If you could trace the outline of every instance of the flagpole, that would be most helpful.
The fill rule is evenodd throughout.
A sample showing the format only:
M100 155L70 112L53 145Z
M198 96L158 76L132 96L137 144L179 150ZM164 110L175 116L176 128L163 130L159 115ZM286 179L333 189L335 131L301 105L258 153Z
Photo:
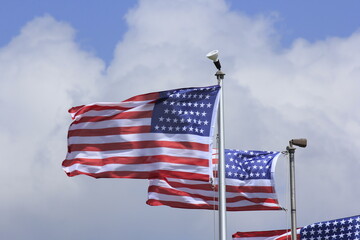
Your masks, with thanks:
M218 177L219 195L218 199L219 211L219 240L226 240L226 198L225 175L225 162L224 153L225 149L224 138L224 105L223 84L224 74L221 70L221 65L218 59L218 51L214 50L207 54L207 57L213 61L215 65L218 70L215 74L217 80L220 87L220 96L218 112L218 130L219 152L218 173Z
M296 148L293 147L293 145L305 148L307 144L307 139L293 139L289 141L289 146L287 146L287 150L289 154L289 160L290 180L290 194L291 214L291 239L293 240L297 239L297 227L296 210L296 206L295 185L295 162L294 157Z

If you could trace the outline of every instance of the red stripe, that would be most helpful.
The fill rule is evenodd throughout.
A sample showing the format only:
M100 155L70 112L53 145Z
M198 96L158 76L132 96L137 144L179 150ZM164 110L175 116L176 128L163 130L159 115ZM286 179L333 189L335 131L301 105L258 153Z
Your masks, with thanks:
M260 238L264 238L277 237L274 239L279 240L291 240L292 238L291 233L291 229L286 230L286 229L282 230L278 230L264 231L244 232L238 232L232 235L232 238L239 238L237 239L244 238L256 238L254 237ZM297 239L300 239L300 235L299 232L300 228L297 228Z
M110 120L121 119L132 119L151 118L152 116L152 111L131 111L127 112L121 112L114 115L108 116L86 116L82 117L78 120L74 121L71 125L79 123L90 122L97 122Z
M150 93L138 95L130 98L122 102L137 101L145 101L154 100L159 98L159 93L157 92L152 92L154 93Z
M76 170L71 172L66 172L66 174L70 177L76 176L79 175L85 175L90 176L96 178L123 178L146 179L150 179L164 177L169 177L183 179L197 179L200 181L209 181L209 176L205 174L194 173L180 172L164 170L156 170L149 172L126 171L112 171L97 173L89 173Z
M84 137L89 136L87 137L95 136L93 137L100 136L116 135L127 134L128 134L150 133L151 129L151 126L147 125L147 126L124 127L103 128L101 129L81 129L69 130L68 133L68 137L80 136Z
M162 141L138 141L134 142L120 142L116 143L94 144L77 144L69 145L69 152L76 151L109 151L122 150L135 149L154 148L163 147L167 148L180 149L189 149L202 151L207 152L209 148L209 144L203 144L195 142L184 142Z
M227 185L226 187L226 191L231 192L241 192L258 193L274 193L274 188L271 186L231 186Z
M285 230L280 230L262 231L244 232L238 232L232 235L233 239L235 237L239 238L243 238L260 237L270 237L279 236L287 233L292 231L289 228L288 230L284 229Z
M181 164L199 166L207 167L209 164L207 159L196 158L184 157L177 157L165 155L155 155L153 156L129 157L113 157L101 159L94 159L78 158L70 160L64 160L62 164L63 167L68 167L72 165L77 163L85 165L98 166L102 166L108 164L142 164L147 163L147 164L160 162L167 163Z

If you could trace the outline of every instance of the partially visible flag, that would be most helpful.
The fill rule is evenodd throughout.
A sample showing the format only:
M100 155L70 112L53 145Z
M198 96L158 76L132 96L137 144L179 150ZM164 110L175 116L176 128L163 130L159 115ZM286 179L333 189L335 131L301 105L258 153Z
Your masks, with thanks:
M329 239L352 240L360 240L360 215L355 216L316 223L303 227L300 231L300 235L302 240L323 239Z
M344 240L360 240L360 215L355 216L344 218L327 221L319 222L297 229L297 238L300 240L331 240L335 239ZM291 231L289 230L258 231L254 232L238 232L232 235L233 240L282 240L291 239Z
M209 163L211 156L214 122L218 104L219 85L201 88L185 88L139 95L118 103L97 103L76 107L69 110L73 120L68 132L68 153L62 164L64 170L68 176L74 176L82 174L97 178L133 178L144 179L162 177L168 177L209 181Z
M282 209L278 202L275 190L273 175L277 159L280 154L279 152L255 151L242 151L225 149L226 176L226 191L227 211L273 210L280 210ZM215 184L207 183L199 181L184 179L164 178L162 179L153 179L149 181L148 196L147 204L153 206L165 205L176 208L201 209L217 209L218 205L217 178L215 178ZM214 154L214 167L217 168L217 154Z
M244 232L238 232L232 235L233 240L286 240L291 239L291 229L287 229L282 230L276 230L264 231ZM300 229L297 229L297 239L300 239Z

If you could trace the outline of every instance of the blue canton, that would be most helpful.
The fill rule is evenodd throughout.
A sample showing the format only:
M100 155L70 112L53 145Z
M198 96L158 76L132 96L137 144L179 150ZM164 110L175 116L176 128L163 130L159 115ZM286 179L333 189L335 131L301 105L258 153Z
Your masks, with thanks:
M192 88L178 89L160 92L160 99L155 103L151 123L151 131L157 133L189 134L192 134L202 136L210 136L210 131L212 123L212 118L213 112L216 102L217 95L220 88L219 86L209 86L211 87L199 88Z
M265 151L241 151L237 150L225 149L225 166L226 178L239 179L239 180L262 179L271 179L271 168L273 159L277 156L279 152Z
M335 239L344 240L360 240L360 215L356 216L345 218L315 223L304 227L300 231L300 235L302 240L331 240Z

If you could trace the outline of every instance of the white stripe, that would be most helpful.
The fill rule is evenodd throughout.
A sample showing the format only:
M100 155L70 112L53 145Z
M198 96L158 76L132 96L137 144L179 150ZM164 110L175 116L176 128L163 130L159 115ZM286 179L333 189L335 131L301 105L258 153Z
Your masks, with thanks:
M147 126L151 125L151 118L142 118L140 119L118 119L110 120L95 122L82 122L74 124L71 125L69 129L70 130L83 129L81 130L94 129L100 129L116 127L122 127L143 126Z
M204 144L209 144L209 137L200 136L189 134L180 134L158 133L142 133L138 134L126 134L118 135L96 136L73 136L68 138L68 145L75 144L87 144L110 143L125 142L146 141L164 141L187 142L192 142Z
M271 183L271 181L267 179L253 179L242 181L243 180L231 179L226 178L225 181L226 181L226 185L232 186L272 186ZM167 181L171 183L172 182L176 182L189 185L195 185L203 183L195 180L180 179L172 178L167 178ZM214 184L216 185L218 181L218 180L216 177L214 180ZM241 184L241 182L247 182L242 185Z
M97 166L87 165L78 163L67 167L63 167L64 171L69 173L77 170L82 172L94 174L95 173L102 173L112 171L116 171L120 172L127 171L146 172L150 172L156 170L166 170L180 172L204 174L206 175L209 167L181 164L162 162L155 162L157 163L139 164L108 164L101 166Z
M165 155L179 157L188 157L205 159L209 159L210 156L208 152L204 151L185 149L174 149L162 147L158 148L138 149L119 150L113 151L103 151L99 152L95 151L75 151L67 154L66 160L69 160L77 158L101 159L112 157L139 157L144 156Z
M150 102L154 100L148 100L146 101L136 101L122 102L114 103L116 102L102 103L96 103L85 105L83 108L90 108L95 105L107 107L117 107L132 108L130 109L125 111L145 111L152 110L154 105L154 103L148 104ZM106 116L113 115L116 113L120 113L124 111L120 110L114 109L109 109L107 110L101 110L97 111L95 110L91 110L81 114L76 115L76 113L71 113L72 118L75 114L76 116L76 120L77 120L82 117L93 116ZM77 110L80 111L82 108L81 109Z

